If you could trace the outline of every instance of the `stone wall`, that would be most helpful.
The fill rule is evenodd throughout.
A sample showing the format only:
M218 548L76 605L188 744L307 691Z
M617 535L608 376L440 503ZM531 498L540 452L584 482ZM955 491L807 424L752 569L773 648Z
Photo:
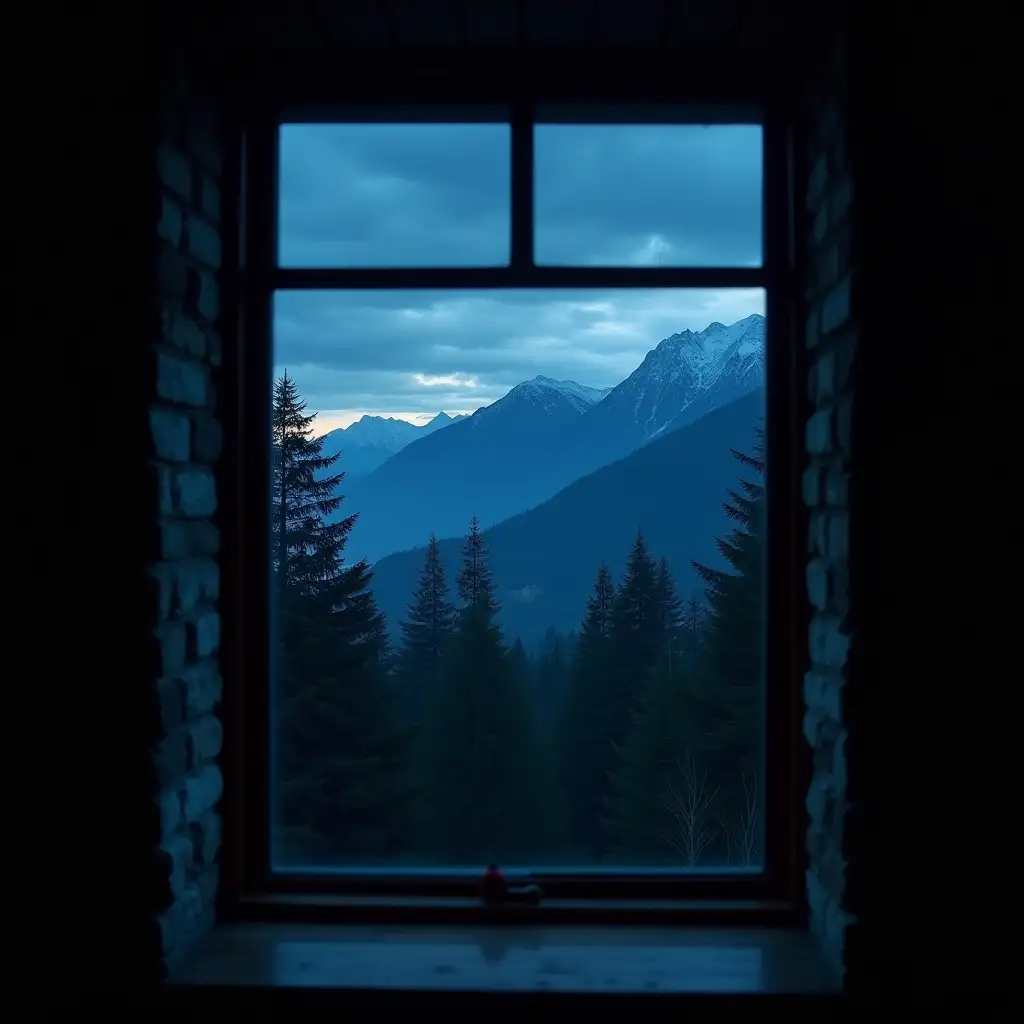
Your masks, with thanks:
M148 424L155 544L149 569L159 722L154 758L157 815L156 910L163 970L172 969L213 922L220 829L217 805L222 793L222 776L217 760L222 744L222 726L217 714L221 693L219 591L220 587L217 467L223 443L217 400L222 349L218 332L223 146L217 107L178 67L167 75L161 90L158 149L153 170L159 186L152 229L157 233L154 333L150 343L151 389Z
M851 609L851 526L850 504L854 382L858 342L854 305L853 185L843 84L846 73L842 51L838 47L820 78L808 112L806 139L807 311L808 387L812 413L806 425L806 448L809 458L802 491L811 514L806 583L813 612L809 630L810 669L806 676L804 732L813 754L812 777L807 799L809 821L806 887L811 927L838 973L844 973L846 936L852 920L848 904L850 794L847 783L847 757L851 734L848 713L851 647L854 636Z

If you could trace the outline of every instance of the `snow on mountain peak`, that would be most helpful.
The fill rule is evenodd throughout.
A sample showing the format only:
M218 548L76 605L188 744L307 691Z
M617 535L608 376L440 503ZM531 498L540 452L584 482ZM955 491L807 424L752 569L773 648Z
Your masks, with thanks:
M715 321L699 332L684 330L662 340L645 358L639 367L617 388L609 401L625 412L628 406L635 421L649 438L661 432L670 422L678 427L681 418L695 417L733 394L741 394L763 381L764 316L754 314L727 326Z
M603 389L586 386L570 380L558 380L542 375L537 375L530 381L524 383L554 390L566 395L580 400L589 405L595 404L605 397L612 389L608 388Z
M582 413L602 400L612 389L593 388L570 380L558 380L542 375L538 375L516 385L502 398L479 412L486 412L526 406L548 413L571 411Z
M636 372L640 372L646 366L666 379L674 379L684 375L692 377L697 387L711 383L735 356L763 355L764 337L764 318L756 314L728 326L715 321L699 332L685 330L663 340L646 358Z

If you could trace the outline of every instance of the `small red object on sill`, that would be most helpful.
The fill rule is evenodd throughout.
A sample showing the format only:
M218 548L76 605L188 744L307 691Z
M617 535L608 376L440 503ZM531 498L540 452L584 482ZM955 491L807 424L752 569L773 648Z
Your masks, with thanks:
M497 905L503 903L506 893L506 885L505 878L496 864L490 864L487 869L481 881L481 896L484 903L490 905Z
M481 880L481 895L483 903L488 906L494 907L510 903L518 903L530 905L538 905L543 894L541 889L537 884L509 885L497 865L492 864L487 869Z

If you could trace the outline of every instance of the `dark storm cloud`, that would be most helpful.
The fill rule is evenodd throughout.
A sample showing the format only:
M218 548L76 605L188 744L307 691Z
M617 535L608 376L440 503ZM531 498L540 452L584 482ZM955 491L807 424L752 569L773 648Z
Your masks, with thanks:
M509 230L510 130L503 125L294 125L282 129L281 160L281 263L286 266L497 265L508 261Z
M626 377L662 338L684 329L700 329L717 320L728 323L764 309L764 295L758 290L656 290L574 292L281 292L275 302L275 361L279 370L287 365L313 409L410 412L467 411L495 400L520 381L538 374L609 388Z
M753 126L661 126L541 125L535 131L537 261L546 263L704 265L748 265L760 263L761 163L761 129Z
M276 363L295 373L312 408L368 411L463 410L491 402L519 381L538 373L611 387L629 373L661 338L687 327L699 330L713 320L728 322L764 309L760 293L715 292L431 293L279 293L275 319ZM510 130L497 125L304 125L286 127L282 134L281 261L285 266L492 265L508 260ZM538 260L562 263L752 264L760 255L760 129L743 126L539 126L535 145Z
M286 266L351 266L495 264L508 261L510 134L506 125L464 125L292 125L282 130L281 261ZM536 130L537 258L543 262L594 264L750 265L760 260L761 129L754 126L662 126L540 125Z

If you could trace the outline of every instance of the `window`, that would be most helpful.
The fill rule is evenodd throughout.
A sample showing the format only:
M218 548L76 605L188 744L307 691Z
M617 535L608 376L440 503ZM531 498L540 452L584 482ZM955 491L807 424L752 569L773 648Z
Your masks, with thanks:
M498 123L400 124L287 124L280 129L279 263L283 267L368 267L507 266L510 252L510 126ZM467 160L453 176L454 154L460 154Z
M245 302L244 515L245 632L236 651L238 721L245 727L239 860L249 892L471 897L487 864L542 887L547 898L791 897L795 865L795 613L789 563L795 550L793 360L782 147L777 126L749 118L693 125L684 111L537 108L529 110L361 112L342 123L281 123L250 138Z

